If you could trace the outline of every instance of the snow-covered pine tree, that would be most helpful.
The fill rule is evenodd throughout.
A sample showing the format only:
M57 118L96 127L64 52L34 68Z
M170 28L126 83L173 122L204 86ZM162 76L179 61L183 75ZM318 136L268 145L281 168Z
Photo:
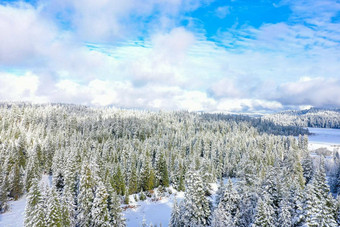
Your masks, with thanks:
M315 173L315 177L312 181L313 188L312 192L316 198L315 211L314 215L311 217L312 223L316 223L320 226L337 226L336 219L335 202L332 196L329 195L330 192L329 187L326 182L326 175L324 167L324 162L325 161L321 160L319 170Z
M303 175L305 179L307 185L311 179L312 179L314 170L313 165L313 161L310 155L308 154L306 154L302 160L302 163L301 163L303 170Z
M177 199L174 199L174 203L172 209L171 216L169 224L169 227L180 227L182 226L180 214L180 209L178 204Z
M27 194L27 198L25 210L25 214L24 225L28 227L43 227L47 226L46 219L47 212L46 211L43 197L41 193L40 189L38 185L38 181L35 177L31 182L31 186L29 191Z
M146 152L145 156L144 154L143 164L141 168L140 174L141 180L141 189L145 191L153 189L155 180L154 171L152 167L150 158L148 152Z
M46 226L49 227L62 227L63 225L61 206L57 190L53 185L51 188L47 189L47 201L46 206L47 210L46 221ZM63 220L66 222L68 222L69 221Z
M284 199L280 202L279 207L279 211L278 222L277 224L281 227L288 227L292 226L291 208L290 204L289 203L286 199Z
M110 217L110 222L113 226L118 227L124 227L126 226L125 221L125 219L122 214L122 210L120 206L121 204L121 202L118 196L111 187L108 191L109 194L108 205Z
M23 181L22 177L23 173L23 170L20 165L21 162L26 162L24 161L19 161L21 160L20 156L16 155L15 155L12 160L13 162L9 175L9 177L10 193L9 195L15 199L13 200L17 200L22 195L24 186L23 185ZM13 153L16 154L18 154L18 152Z
M231 180L229 179L223 193L217 208L214 212L213 217L213 226L235 226L238 224L239 206L240 198L238 193L233 187Z
M256 215L255 216L254 226L269 227L275 226L276 221L275 212L271 204L271 202L268 196L265 194L263 197L263 199L260 198L258 202Z
M201 177L199 171L189 170L186 176L186 185L185 196L184 200L181 204L181 221L184 226L197 226L197 227L210 225L211 205L208 199L206 198L205 193L204 185Z
M121 195L125 195L126 192L125 183L124 177L122 173L120 164L118 164L114 175L113 177L112 184L113 187L117 193L117 194Z
M37 154L37 148L35 144L33 151L32 149L29 153L29 156L24 177L23 181L25 190L28 192L31 185L31 182L33 178L37 178L40 176L41 172L41 170L39 160Z
M131 165L130 169L131 167L129 178L129 182L128 186L129 190L129 194L133 194L138 192L138 184L137 171L136 164L133 160L131 164Z
M98 226L107 227L111 226L110 221L108 202L109 195L104 185L100 180L98 183L97 181L97 186L95 192L95 196L91 210L92 224L90 225L94 226Z
M292 208L292 225L295 226L301 226L305 221L304 203L305 199L304 190L303 192L298 182L292 182L294 183L290 186L289 193L289 203L291 204Z
M158 154L156 157L156 171L157 185L161 185L165 187L169 187L169 180L168 169L166 161L164 157L164 156L163 152L160 151L156 154Z
M94 182L91 170L89 166L88 162L84 161L82 167L79 185L79 192L77 200L77 225L82 226L90 226L92 220L91 211L93 205L94 195Z
M216 209L213 214L212 222L211 226L214 227L226 227L224 226L232 227L236 227L236 226L230 213L226 212L225 212L221 209Z
M303 220L304 222L300 224L307 226L318 226L317 222L315 222L315 219L313 218L316 214L316 213L321 211L319 209L322 207L316 207L321 204L319 203L314 191L315 191L314 185L311 181L306 187L304 191L304 198L303 217L304 217Z

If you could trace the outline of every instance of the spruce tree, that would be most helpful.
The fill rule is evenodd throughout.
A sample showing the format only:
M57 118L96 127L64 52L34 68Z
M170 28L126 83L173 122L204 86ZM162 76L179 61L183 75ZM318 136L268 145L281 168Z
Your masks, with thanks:
M275 226L276 220L275 216L275 212L267 195L266 196L265 194L263 199L260 198L258 202L256 216L255 214L255 219L254 226L268 227Z
M57 190L55 187L51 187L47 192L47 207L46 226L49 227L62 227L63 225L62 214L59 197L58 196Z
M95 196L91 210L92 224L94 226L104 226L102 227L110 226L110 219L108 203L109 195L103 183L99 181L98 183L97 181L97 187L95 192Z
M110 222L113 226L118 227L126 227L125 220L122 214L122 210L120 206L121 204L121 202L117 194L111 189L109 189L109 196L108 205L110 217Z
M85 161L82 167L79 185L79 192L77 200L77 213L78 211L77 218L77 224L80 226L90 226L92 220L91 211L93 205L94 195L94 182L91 170L88 163L86 162Z
M45 207L44 200L39 187L38 182L36 178L34 178L33 180L32 178L31 186L29 191L27 194L27 198L25 210L25 214L24 225L28 227L34 226L35 227L45 227L47 224L46 215L47 215Z
M205 191L202 179L200 176L199 172L191 170L187 173L186 178L186 184L185 197L183 203L181 203L181 221L184 226L205 226L210 225L211 205L209 201L205 196Z
M223 190L222 196L218 205L213 215L213 226L236 226L238 223L239 210L239 206L240 198L238 193L234 189L231 180L229 179L227 184L225 188Z
M138 181L137 172L135 164L132 163L131 171L130 172L128 188L129 188L129 194L133 194L138 192Z
M180 209L178 204L177 199L174 199L174 203L172 209L171 216L169 224L169 227L180 227L182 226L180 214Z
M315 177L312 182L313 186L313 190L312 191L314 194L316 198L315 211L314 215L311 217L312 221L312 223L316 223L320 226L337 226L336 222L336 218L335 203L333 198L329 194L330 192L329 187L326 182L326 176L324 168L324 162L325 161L321 160L320 167L316 174L315 173Z
M288 227L292 226L292 220L290 207L289 202L285 199L280 202L279 210L278 225L281 227Z

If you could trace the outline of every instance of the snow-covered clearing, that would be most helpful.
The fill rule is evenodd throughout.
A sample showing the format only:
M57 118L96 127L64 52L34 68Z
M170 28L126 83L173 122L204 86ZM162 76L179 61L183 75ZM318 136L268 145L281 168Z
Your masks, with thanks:
M160 224L163 226L168 226L170 220L172 207L175 199L179 201L183 200L184 196L184 192L177 192L170 187L173 192L174 193L167 197L163 197L157 201L151 201L151 198L146 199L148 200L135 202L132 195L130 197L130 201L133 201L128 205L132 206L136 206L136 208L128 209L122 213L125 215L127 227L142 226L143 220L147 224L151 224L159 226Z
M309 136L309 148L312 149L316 149L322 147L330 148L334 147L338 145L340 146L340 129L319 128L308 128L308 130L313 134Z
M10 208L10 210L3 214L0 214L0 226L3 227L20 227L24 226L24 217L26 200L26 196L23 196L23 197L16 201L13 201L9 202Z
M128 209L123 212L125 216L126 220L127 227L133 227L142 226L143 222L147 224L151 224L159 226L168 226L170 219L173 205L175 198L179 202L184 199L184 192L178 192L170 186L169 190L171 190L172 194L165 197L158 201L152 202L150 198L146 199L148 200L135 202L132 194L130 197L130 206L136 206L136 208L132 208ZM220 184L216 183L210 184L211 190L212 195L211 195L210 199L214 204L216 197L216 193ZM234 183L238 182L235 177L230 180ZM223 180L225 185L228 181L228 177ZM157 188L154 192L157 193Z
M10 210L2 214L0 214L0 227L20 227L24 226L25 207L26 203L26 195L25 195L16 201L11 201L9 202ZM47 186L51 186L52 184L52 177L46 174L42 175L41 183L41 187Z

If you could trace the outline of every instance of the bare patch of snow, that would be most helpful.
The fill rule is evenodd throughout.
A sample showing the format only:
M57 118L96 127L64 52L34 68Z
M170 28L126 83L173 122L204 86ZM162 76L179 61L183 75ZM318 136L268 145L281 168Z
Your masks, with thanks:
M142 225L144 221L147 225L151 224L159 226L160 224L163 226L168 226L170 220L173 204L175 199L179 201L183 200L184 196L184 192L177 192L174 188L169 188L172 192L172 194L165 197L161 197L161 199L157 201L152 201L152 198L148 198L144 201L137 201L137 202L133 199L129 205L136 207L134 208L125 210L123 213L126 219L126 223L127 227L143 226ZM157 195L157 188L155 191Z
M20 227L24 226L25 207L26 203L26 196L23 196L23 197L16 201L11 201L9 202L10 208L10 210L5 213L1 214L0 215L0 226L5 227Z
M11 201L9 202L10 210L2 214L0 214L0 227L20 227L24 226L25 207L26 205L26 195L23 196L23 197L16 201ZM48 186L51 187L52 185L52 176L45 174L41 177L40 183L42 187Z

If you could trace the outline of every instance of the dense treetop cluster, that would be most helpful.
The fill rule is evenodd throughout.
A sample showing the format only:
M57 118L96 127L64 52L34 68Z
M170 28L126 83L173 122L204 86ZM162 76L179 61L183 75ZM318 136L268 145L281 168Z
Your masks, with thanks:
M237 116L216 115L182 112L157 112L92 108L74 105L53 105L3 104L0 108L0 209L5 212L8 200L16 200L27 193L27 200L25 226L124 226L125 222L121 210L121 203L129 203L129 195L133 194L142 199L153 194L153 188L165 189L170 185L179 191L185 191L185 199L174 206L171 221L171 226L290 226L317 225L325 223L329 226L337 226L339 214L339 205L329 193L322 164L315 168L307 150L308 140L307 136L301 136L297 139L291 136L280 136L280 131L283 135L307 132L301 128L292 126L284 127L259 119L254 120ZM209 200L209 183L217 182L224 178L235 178L239 180L235 186L230 182L226 185L221 185L216 205ZM42 187L39 182L43 174L49 174L52 178L52 187Z

